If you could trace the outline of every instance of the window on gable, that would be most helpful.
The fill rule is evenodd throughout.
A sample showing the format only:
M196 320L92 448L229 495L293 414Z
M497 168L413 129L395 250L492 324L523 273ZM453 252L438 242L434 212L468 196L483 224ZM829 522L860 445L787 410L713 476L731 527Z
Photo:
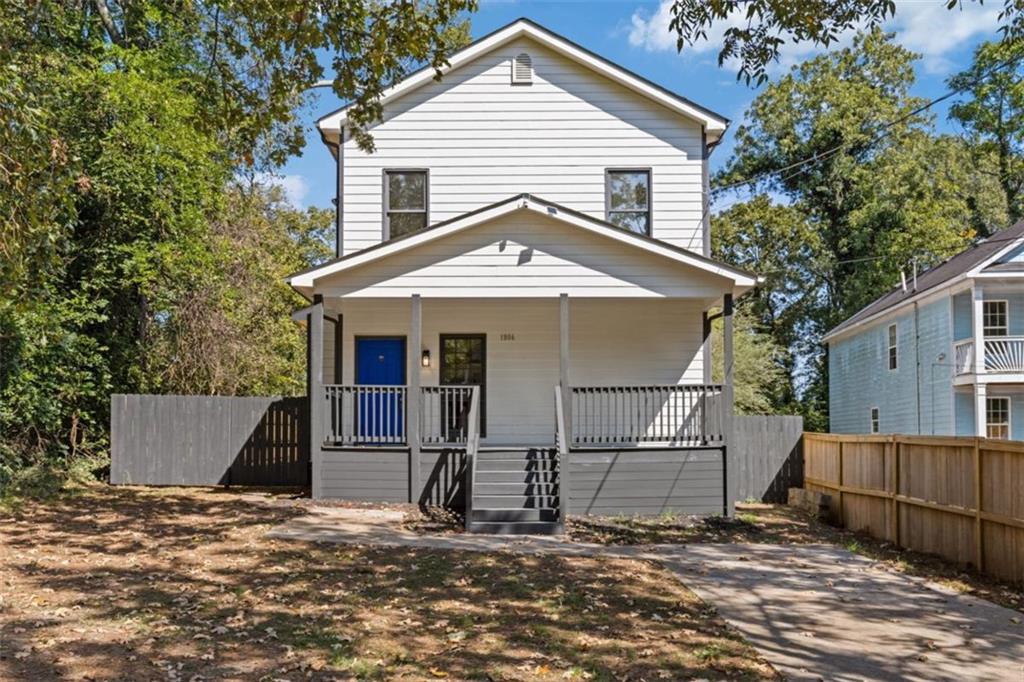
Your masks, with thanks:
M649 170L624 170L609 170L606 174L606 212L608 221L623 229L649 236L651 224L651 175Z
M897 325L893 324L888 327L888 366L889 370L896 370L898 367L898 346Z
M880 432L880 411L878 407L872 407L870 410L870 431L872 434L876 434Z
M1009 439L1010 435L1010 397L986 397L986 434L988 438L1001 439Z
M983 332L985 337L996 336L1004 336L1008 335L1008 303L1004 300L988 300L983 302Z
M385 170L384 202L385 206L384 219L384 240L393 239L422 229L427 226L428 197L428 172L421 170Z

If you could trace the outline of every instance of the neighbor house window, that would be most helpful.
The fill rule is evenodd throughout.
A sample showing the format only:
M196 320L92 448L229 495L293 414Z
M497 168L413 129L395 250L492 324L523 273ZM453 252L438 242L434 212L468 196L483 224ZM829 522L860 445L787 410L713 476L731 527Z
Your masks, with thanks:
M983 331L985 337L996 336L1006 336L1008 333L1008 302L1004 300L992 300L983 302Z
M644 235L650 235L651 221L651 175L649 170L608 170L606 174L606 212L608 221L621 228Z
M986 434L988 438L1003 439L1009 439L1010 435L1010 397L987 397L986 402Z
M384 239L393 239L422 229L427 226L428 197L428 172L423 170L385 170L384 187Z
M893 324L888 327L888 366L889 370L896 370L898 367L898 348L897 325Z
M872 407L870 410L870 431L872 434L876 434L880 432L880 412L878 407Z

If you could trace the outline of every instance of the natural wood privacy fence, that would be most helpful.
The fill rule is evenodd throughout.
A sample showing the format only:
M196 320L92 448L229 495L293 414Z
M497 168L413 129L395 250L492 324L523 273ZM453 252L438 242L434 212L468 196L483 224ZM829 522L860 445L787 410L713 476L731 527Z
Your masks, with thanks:
M1007 580L1024 581L1024 443L971 437L867 436L805 433L803 446L805 488L832 495L837 516L845 527L866 532L906 548L934 554Z

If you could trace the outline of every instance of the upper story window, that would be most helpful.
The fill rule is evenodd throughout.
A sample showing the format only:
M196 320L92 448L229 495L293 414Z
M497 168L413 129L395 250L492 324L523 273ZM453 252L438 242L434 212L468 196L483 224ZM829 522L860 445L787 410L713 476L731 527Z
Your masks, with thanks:
M606 172L606 215L608 221L622 228L641 234L651 236L651 175L650 170L638 169L613 169Z
M898 367L898 344L897 325L893 324L888 326L888 366L889 370L896 370Z
M1004 336L1008 335L1008 302L1004 300L987 300L983 302L983 332L985 337L996 336Z
M393 239L422 229L427 226L428 202L428 172L424 170L386 170L384 181L384 240Z

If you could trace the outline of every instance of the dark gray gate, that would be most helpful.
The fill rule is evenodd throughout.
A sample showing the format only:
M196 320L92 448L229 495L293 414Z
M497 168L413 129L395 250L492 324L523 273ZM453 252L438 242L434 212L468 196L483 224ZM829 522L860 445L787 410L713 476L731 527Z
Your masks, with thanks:
M750 499L766 502L786 503L788 487L800 487L803 483L803 465L801 443L803 428L803 418L798 416L735 416L733 420L733 439L729 446L729 467L735 467L736 501L741 502Z
M131 395L114 395L111 399L111 483L153 485L224 485L305 486L309 484L309 454L306 398Z

